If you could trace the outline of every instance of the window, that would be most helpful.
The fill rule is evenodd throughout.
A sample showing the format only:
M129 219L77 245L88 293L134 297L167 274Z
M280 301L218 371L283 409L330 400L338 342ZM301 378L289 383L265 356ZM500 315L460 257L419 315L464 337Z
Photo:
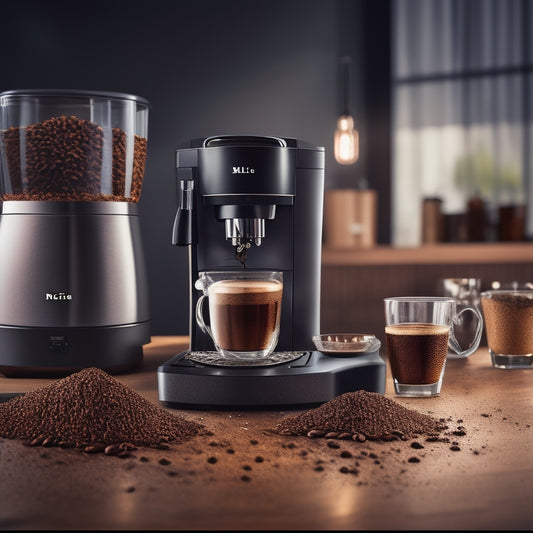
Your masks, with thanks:
M392 244L399 246L415 246L432 239L423 231L432 222L425 218L424 203L437 201L437 233L432 238L441 241L525 240L533 234L532 178L531 121L533 110L533 40L528 35L533 22L533 0L394 0L392 4L392 77L393 118L392 137Z

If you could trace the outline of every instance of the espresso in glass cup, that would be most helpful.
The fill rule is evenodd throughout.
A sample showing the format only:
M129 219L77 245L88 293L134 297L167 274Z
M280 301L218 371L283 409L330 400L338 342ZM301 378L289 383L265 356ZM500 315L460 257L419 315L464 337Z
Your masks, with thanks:
M202 330L210 335L218 352L226 358L247 359L258 359L270 356L277 345L279 337L282 298L283 292L283 272L273 271L242 271L214 271L202 272L195 285L198 290L202 290L203 294L197 302L196 311L196 320ZM209 326L204 319L204 301L207 297L209 305Z
M395 393L399 396L435 396L440 394L447 356L449 347L461 357L466 357L478 349L483 329L483 321L481 313L474 307L464 307L458 312L455 298L439 297L392 297L384 299L386 324L385 329L388 358L394 383ZM454 326L460 323L463 313L472 313L476 321L476 326L470 343L466 349L462 349L455 337Z

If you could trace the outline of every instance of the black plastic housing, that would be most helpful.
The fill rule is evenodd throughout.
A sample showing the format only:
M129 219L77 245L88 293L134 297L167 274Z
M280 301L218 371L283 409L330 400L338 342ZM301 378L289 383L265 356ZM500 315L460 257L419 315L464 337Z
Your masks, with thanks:
M199 272L211 270L236 270L242 267L236 258L234 246L225 238L224 217L261 214L265 215L265 235L260 246L252 246L248 252L246 262L247 269L284 271L284 288L279 342L276 351L313 350L312 336L320 332L320 280L325 156L323 147L317 147L296 139L255 135L228 135L193 140L176 150L178 191L183 190L183 183L188 181L193 192L191 213L184 215L182 206L178 209L173 234L173 243L189 246L189 305L191 350L213 350L214 346L209 336L202 332L196 324L194 310L200 294L194 287ZM185 229L179 227L181 221L192 226Z

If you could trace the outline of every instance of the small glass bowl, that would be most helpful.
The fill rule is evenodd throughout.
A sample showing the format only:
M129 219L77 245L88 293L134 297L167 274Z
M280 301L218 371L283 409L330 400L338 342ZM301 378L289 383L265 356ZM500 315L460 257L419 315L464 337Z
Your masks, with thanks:
M371 334L352 334L347 333L343 334L324 334L316 335L312 337L313 342L318 351L330 356L341 357L351 357L365 353L374 351L380 348L381 344L380 340Z

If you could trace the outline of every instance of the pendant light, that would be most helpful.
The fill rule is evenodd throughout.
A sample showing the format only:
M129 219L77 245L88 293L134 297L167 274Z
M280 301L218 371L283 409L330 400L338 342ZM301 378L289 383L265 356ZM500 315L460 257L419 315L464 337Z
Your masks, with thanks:
M337 162L346 165L355 163L359 157L359 135L354 126L354 120L349 111L349 74L351 58L346 56L340 58L340 69L342 89L342 108L341 113L337 120L337 127L334 138L334 155Z

